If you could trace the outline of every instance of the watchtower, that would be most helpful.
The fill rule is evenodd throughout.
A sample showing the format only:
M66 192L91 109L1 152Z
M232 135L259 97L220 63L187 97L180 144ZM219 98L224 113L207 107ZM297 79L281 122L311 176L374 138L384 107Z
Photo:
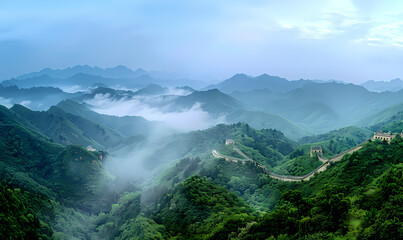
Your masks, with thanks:
M392 142L390 141L396 137L396 134L392 134L391 132L387 132L387 133L380 130L376 132L375 131L373 138L374 140L379 139L379 140L384 141L384 140L388 142L388 143Z
M323 154L322 149L322 147L320 146L311 146L310 155L310 157L313 157L315 153L316 154Z

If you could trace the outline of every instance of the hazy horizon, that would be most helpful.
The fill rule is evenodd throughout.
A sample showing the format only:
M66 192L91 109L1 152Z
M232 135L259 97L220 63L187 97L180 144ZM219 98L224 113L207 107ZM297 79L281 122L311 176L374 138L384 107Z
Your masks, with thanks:
M403 69L399 66L403 59L403 30L402 26L403 4L395 1L369 2L360 0L320 1L300 1L273 2L259 1L255 2L243 1L232 2L200 1L193 2L179 1L101 1L71 1L67 2L39 1L1 1L0 9L0 80L8 79L25 73L38 71L48 67L57 69L80 65L98 66L102 68L124 65L134 69L141 67L145 69L172 72L188 78L209 81L226 79L237 73L243 73L254 76L265 73L293 80L302 78L324 80L333 79L346 82L359 83L369 80L386 81L397 78L403 78Z

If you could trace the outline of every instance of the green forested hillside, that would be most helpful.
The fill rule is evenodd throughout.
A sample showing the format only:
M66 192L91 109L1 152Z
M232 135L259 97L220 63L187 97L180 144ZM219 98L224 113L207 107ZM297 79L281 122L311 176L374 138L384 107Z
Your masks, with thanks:
M160 196L157 206L144 210L142 217L151 218L149 228L161 230L153 232L159 236L164 235L171 239L399 239L403 238L402 223L402 183L403 163L401 157L403 153L403 139L397 138L390 144L378 141L368 143L359 151L345 157L341 162L334 164L326 171L318 175L308 182L289 183L271 179L257 171L252 175L246 170L248 166L223 161L209 170L206 164L197 174L203 177L191 177ZM258 212L256 206L249 203L258 201L257 195L252 199L247 195L264 189L269 197L277 194L277 198L272 198L273 209L266 212ZM184 161L182 166L177 169L187 169ZM237 166L244 170L236 171Z
M65 146L55 143L51 139L22 123L16 113L5 108L1 108L0 115L0 165L1 195L2 200L1 209L2 227L10 226L13 230L9 232L11 239L36 239L36 237L28 238L28 236L36 236L43 235L42 239L63 235L81 239L88 234L86 227L89 217L89 213L96 213L102 210L110 208L110 204L118 193L119 189L110 181L110 177L102 166L105 153L96 151L90 152L79 146ZM2 230L0 234L7 234Z
M303 137L298 140L299 145L297 149L284 158L281 164L278 164L271 170L276 173L286 175L303 175L308 173L322 164L316 156L310 158L310 146L321 146L324 157L329 158L355 146L369 139L373 133L366 129L350 126L325 133L316 135Z
M134 116L126 116L122 117L112 116L101 114L96 113L85 106L74 101L70 100L66 100L58 103L57 107L68 113L90 120L100 125L103 125L117 132L121 135L127 137L135 136L139 135L148 136L152 133L152 131L159 128L163 129L163 126L161 126L156 122L152 122L148 121L142 117Z
M398 137L391 142L369 141L358 151L333 164L325 171L304 182L285 182L271 178L253 164L236 163L214 158L211 154L212 149L239 157L230 145L224 145L226 139L234 139L236 146L251 158L273 170L284 168L291 174L303 173L304 168L315 168L315 158L307 159L308 149L311 144L322 144L325 154L334 154L372 135L368 131L353 127L303 139L298 143L288 139L280 131L269 129L256 130L246 124L218 125L210 129L169 136L151 146L147 140L139 145L137 140L126 140L122 146L112 149L114 154L120 150L131 149L135 154L137 149L132 147L150 147L150 154L144 160L150 169L159 169L159 176L141 184L112 175L104 168L106 152L90 152L79 146L70 145L65 146L52 142L50 138L39 132L39 128L16 112L5 108L0 109L0 149L1 199L3 208L0 215L3 226L10 226L10 231L2 233L2 237L56 239L338 239L401 239L403 235L402 228L402 173L403 139Z
M259 162L270 165L274 165L286 155L295 150L295 142L285 137L283 133L279 131L271 129L267 129L257 130L244 123L238 123L229 125L221 124L205 130L200 130L182 134L174 134L160 139L143 142L139 144L139 139L134 139L133 143L127 142L111 150L117 156L124 156L130 153L141 153L147 155L143 160L142 165L146 170L160 169L164 169L183 157L199 157L205 159L212 159L211 150L223 145L226 139L233 139L242 144L242 150L247 152ZM114 162L114 164L119 164L119 162Z
M35 213L26 208L24 202L19 199L19 195L20 189L13 189L5 185L0 185L0 204L1 208L0 221L1 222L0 229L0 238L3 239L51 239L45 234L51 230L40 224L42 224L35 215Z
M371 130L376 131L381 130L385 132L400 133L403 131L403 111L400 111L396 113L396 114L384 121L379 122L376 124L369 127Z
M32 111L29 109L20 105L14 105L10 110L18 114L20 118L25 119L37 129L49 137L55 142L65 145L72 144L76 144L85 147L90 145L97 149L104 149L115 146L123 139L123 136L106 127L76 115L70 114L57 107L51 107L47 112L41 111L43 112Z
M304 144L313 145L311 144L320 145L322 148L325 156L330 157L334 155L344 151L365 141L371 137L372 137L373 133L369 130L353 126L351 126L331 131L327 133L311 136L307 136L302 138L297 141L301 144Z
M370 127L373 129L378 130L380 126L390 123L397 120L401 120L403 119L402 114L403 116L403 103L402 103L386 108L381 111L375 113L370 116L363 119L358 122L357 125L361 126Z

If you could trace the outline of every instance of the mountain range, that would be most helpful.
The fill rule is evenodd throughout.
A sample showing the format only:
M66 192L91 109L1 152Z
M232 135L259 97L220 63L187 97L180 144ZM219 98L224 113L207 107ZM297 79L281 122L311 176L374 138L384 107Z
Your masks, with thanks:
M306 128L316 132L324 132L336 128L354 124L359 120L367 117L395 104L403 101L403 95L401 91L397 92L385 92L379 93L371 92L363 87L351 84L325 83L310 83L287 93L274 93L266 89L247 92L235 92L230 95L236 99L267 113L280 115Z
M389 81L375 81L373 80L367 81L361 84L361 86L363 86L369 90L369 91L376 92L381 92L388 91L392 92L401 91L399 90L403 89L403 82L400 78L396 78Z
M67 93L58 88L50 87L43 87L41 86L29 88L20 88L16 86L4 86L0 84L0 98L3 98L4 100L10 107L14 104L21 104L26 106L34 110L46 110L50 107L65 99L70 98L74 98L79 96L83 93L78 92L74 93Z
M160 85L147 74L135 78L134 72L121 67L117 69L89 69L82 67L59 72L50 70L13 81L20 84L26 84L26 88L12 86L12 81L0 86L0 101L8 104L0 108L0 239L243 239L377 239L381 236L390 239L402 236L400 211L403 141L399 135L390 142L370 139L376 131L381 130L396 133L403 131L403 92L372 92L361 86L343 83L302 80L294 81L264 75L254 78L239 74L210 89L196 90L190 87ZM311 154L311 146L321 146L323 158L330 158L362 143L356 151L331 164L323 164L323 159ZM326 171L317 171L308 181L292 182L270 177L276 174L298 177L309 173L326 165ZM66 92L54 86L39 86L46 82L63 88L88 87L83 91ZM120 81L127 85L144 80L136 89L112 87ZM181 130L172 126L191 125L196 121L204 121L194 130ZM213 150L226 156L221 158L212 154ZM42 79L42 73L51 74ZM119 74L128 78L115 78Z
M61 70L45 69L39 72L23 75L14 79L4 81L0 87L0 96L5 104L22 104L36 110L46 110L51 106L65 99L72 99L79 102L94 99L95 95L100 94L114 101L134 99L143 103L147 106L167 112L185 111L200 103L201 109L209 114L212 118L221 119L226 123L246 122L257 128L276 128L283 131L286 135L295 138L312 133L322 133L337 128L357 124L363 126L367 118L393 105L403 102L401 91L376 93L358 85L334 82L322 82L307 80L288 81L287 79L265 74L255 77L248 76L244 74L237 74L221 83L209 86L197 91L190 87L165 87L158 84L158 80L152 78L149 73L140 68L135 71L123 66L104 69L86 66L78 66ZM75 92L70 94L53 87L58 87ZM77 92L77 89L88 89L83 92ZM394 80L389 83L397 83L401 80ZM118 90L116 86L120 86L124 90ZM20 88L36 86L32 88ZM16 85L21 87L10 86Z
M38 72L28 73L9 80L5 80L1 83L5 86L10 86L15 85L21 88L26 88L38 86L49 86L65 88L78 87L85 89L94 85L98 85L103 84L104 86L126 88L141 88L152 83L154 83L169 87L188 86L199 88L206 85L206 82L199 80L194 80L163 72L150 71L148 72L141 68L134 70L124 66L120 65L113 68L107 68L103 69L98 67L91 67L87 65L78 65L73 67L64 69L54 69L46 68Z
M252 77L245 74L237 74L232 77L218 84L208 86L203 89L211 89L216 88L225 93L229 94L235 91L251 91L261 89L267 89L272 92L288 92L297 88L304 86L305 84L313 82L309 80L304 80L290 81L284 78L264 74L256 77Z

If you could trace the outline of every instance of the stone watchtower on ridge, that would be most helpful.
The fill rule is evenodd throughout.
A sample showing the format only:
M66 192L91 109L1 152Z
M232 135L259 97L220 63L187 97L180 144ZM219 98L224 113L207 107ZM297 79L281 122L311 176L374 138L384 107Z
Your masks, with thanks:
M323 154L322 149L322 147L320 146L311 146L310 155L311 158L312 156L313 158L314 154L318 154L322 155Z
M375 131L373 138L374 140L378 139L382 141L384 141L384 140L388 142L388 143L392 142L390 141L395 138L397 134L393 134L389 132L387 132L387 133L380 130L376 132ZM400 134L401 136L403 135L401 134Z

